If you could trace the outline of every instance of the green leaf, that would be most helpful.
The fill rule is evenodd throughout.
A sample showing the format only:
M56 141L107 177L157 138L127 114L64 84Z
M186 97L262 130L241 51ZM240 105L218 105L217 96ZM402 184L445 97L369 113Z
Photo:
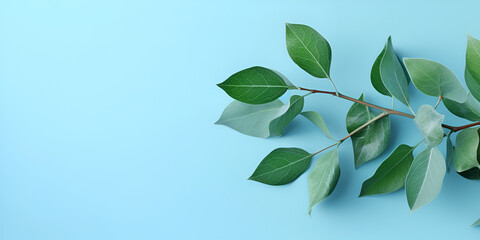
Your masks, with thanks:
M255 66L238 72L229 77L227 80L217 85L225 91L230 96L236 100L250 104L263 104L271 102L277 99L285 93L289 89L296 89L296 87L290 85L288 81L286 82L283 77L274 71L267 68Z
M453 161L453 167L457 172L461 172L465 171L474 167L480 167L480 166L477 160L477 150L479 145L479 141L478 128L468 128L459 132L456 138L456 150L454 154Z
M283 132L290 122L299 114L300 114L303 109L304 105L304 97L302 96L294 95L290 97L290 102L288 106L284 106L280 111L278 117L272 120L269 125L270 136L282 136Z
M252 136L265 138L270 136L269 124L274 119L279 116L279 112L286 106L280 100L276 100L270 103L259 105L254 105L243 103L238 101L234 101L227 106L219 119L216 123L227 126L241 133Z
M380 155L384 151L387 146L390 135L390 120L388 116L386 116L370 124L366 127L351 136L354 154L355 167L357 167L364 163L373 159ZM368 107L358 103L354 103L347 114L346 121L347 130L349 134L379 114L372 113ZM363 101L363 94L359 99Z
M419 109L415 118L414 117L414 121L417 127L422 134L425 140L425 144L429 147L434 147L440 144L443 138L444 132L442 127L442 123L444 119L444 115L439 114L432 106L428 105L422 105Z
M450 112L459 117L467 119L471 121L479 121L480 119L480 102L473 97L471 93L469 93L468 92L466 101L461 103L450 100L443 98L443 102L445 106Z
M276 100L270 103L259 105L254 105L243 103L238 101L234 101L227 106L219 119L216 123L227 126L241 133L251 136L264 138L272 136L280 136L288 124L303 110L304 98L300 96L295 95L291 97L289 106L284 104L279 100Z
M480 219L479 219L470 226L472 227L480 225Z
M385 46L383 49L376 59L372 67L371 72L371 82L374 88L380 93L387 96L391 96L390 92L387 89L383 83L381 78L380 71L380 64L385 52Z
M263 159L249 179L252 180L270 185L283 185L291 182L296 179L308 169L313 155L300 148L278 148L274 150Z
M340 174L340 169L339 164L338 153L337 149L335 149L325 154L319 159L317 161L308 177L309 189L309 208L308 213L310 214L312 209L315 205L323 200L330 195L333 191L338 181Z
M480 41L476 39L469 35L468 36L467 48L466 55L466 60L465 79L467 86L472 94L476 99L480 101Z
M325 38L319 33L309 26L297 24L292 24L286 23L286 37L287 51L294 62L301 68L313 76L320 78L329 78L329 74L331 61L331 49L329 44Z
M450 169L450 167L453 161L454 156L455 148L452 143L451 139L451 135L453 132L454 131L450 131L447 135L446 150L446 161L447 171L451 170Z
M466 101L467 93L453 72L442 64L427 59L409 58L404 58L404 63L412 81L418 90L430 96L439 97L441 96L448 99L458 102L462 102Z
M331 135L322 117L318 112L312 111L308 111L300 113L304 116L317 126L327 137L335 141L336 141Z
M416 148L403 144L395 149L391 154L379 167L376 171L373 176L368 179L363 183L360 196L389 193L397 190L403 187L405 182L406 177L411 165L414 158L413 151Z
M395 52L392 44L391 37L389 37L385 47L385 52L382 59L380 63L380 73L381 79L385 87L390 93L392 95L401 102L409 107L410 95L408 89L408 79L405 73L404 69Z
M476 167L472 168L463 172L458 172L458 174L467 179L474 180L480 180L480 169L479 167Z
M440 193L446 169L445 161L441 153L435 148L427 148L421 152L415 157L407 176L405 184L407 200L411 211L413 211L425 205L431 201Z

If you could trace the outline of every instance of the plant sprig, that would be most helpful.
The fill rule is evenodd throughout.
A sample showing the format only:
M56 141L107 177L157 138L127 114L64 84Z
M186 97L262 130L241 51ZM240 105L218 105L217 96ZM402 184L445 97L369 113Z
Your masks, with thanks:
M372 177L364 181L359 196L390 193L405 187L407 202L412 212L433 200L440 192L445 174L450 166L463 177L470 179L480 179L480 153L478 149L480 142L480 88L480 41L469 35L466 56L465 79L469 91L468 93L453 72L440 63L420 58L405 58L401 61L394 50L391 36L387 40L385 46L373 64L370 77L373 87L381 94L392 98L392 109L366 102L363 95L358 99L343 94L338 91L330 75L331 56L332 52L328 41L310 26L286 23L287 51L294 62L301 68L314 77L328 79L335 91L310 89L294 85L281 74L276 71L263 67L254 67L239 71L218 85L222 89L235 100L224 111L216 123L226 125L239 132L256 137L281 136L288 124L301 114L318 126L326 136L335 142L312 154L300 148L277 148L264 158L249 179L271 185L283 185L292 182L309 169L313 157L328 150L315 163L308 177L310 200L308 214L314 206L329 196L334 190L340 175L339 157L338 150L339 146L348 139L352 140L355 167L377 158L386 148L389 141L391 129L390 115L397 115L413 119L423 138L419 143L413 146L401 144L382 162ZM312 94L323 94L330 95L353 102L346 118L347 135L337 141L332 137L323 119L319 113L311 111L303 112L305 97ZM434 106L423 105L415 112L410 105L410 95L408 86L412 82L421 93L439 98ZM436 111L437 106L442 102L453 115L472 121L472 123L460 126L453 126L443 123L444 116ZM307 91L308 95L292 95L287 105L278 99L289 90ZM393 109L394 98L407 106L412 114ZM446 160L437 148L446 136L447 150ZM425 147L414 157L414 150L419 147L422 141ZM452 134L457 132L455 146L451 140ZM444 129L448 129L449 133L445 134ZM480 224L479 219L474 225Z

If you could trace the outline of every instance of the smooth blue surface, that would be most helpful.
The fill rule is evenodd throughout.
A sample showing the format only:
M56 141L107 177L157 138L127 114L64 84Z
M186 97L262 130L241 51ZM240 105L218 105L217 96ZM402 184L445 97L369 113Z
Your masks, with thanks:
M467 33L480 39L479 1L406 0L402 1L369 0L327 1L246 0L238 1L98 1L38 1L2 0L0 6L0 238L6 240L29 239L440 239L477 239L480 235L480 230L468 227L480 216L480 183L466 180L451 172L446 178L443 190L434 202L411 214L403 190L384 196L357 198L362 182L373 174L380 160L366 164L355 171L350 141L340 147L342 173L337 188L331 197L313 209L311 217L307 215L308 191L306 174L287 186L273 187L246 180L263 157L274 148L296 146L313 152L331 143L313 124L300 117L293 122L282 138L258 139L242 135L226 127L213 124L231 99L215 85L236 71L255 65L261 65L281 71L296 85L330 90L328 81L310 77L290 60L285 47L284 22L309 24L323 34L331 44L333 53L332 77L342 93L357 97L364 91L368 100L388 107L391 100L376 93L368 80L371 66L390 33L397 51L403 56L428 58L448 65L462 80ZM351 103L333 97L312 95L308 97L305 109L320 111L335 138L346 135L344 117ZM391 142L383 159L400 143L415 144L421 138L411 120L394 116ZM422 95L411 86L414 110L424 103L434 104L436 99ZM458 125L466 122L447 114L447 124ZM408 111L398 103L399 110ZM439 111L447 113L442 105Z

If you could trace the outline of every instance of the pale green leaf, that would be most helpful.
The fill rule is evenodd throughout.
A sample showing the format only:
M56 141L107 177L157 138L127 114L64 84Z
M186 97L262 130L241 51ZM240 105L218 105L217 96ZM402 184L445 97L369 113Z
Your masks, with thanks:
M457 102L447 99L443 98L443 102L445 106L450 112L459 117L467 119L471 121L479 121L480 119L480 102L473 97L471 93L469 93L468 92L466 101L461 103ZM480 90L480 85L479 88Z
M469 35L468 36L467 48L466 55L466 60L465 79L467 86L472 94L476 99L480 101L480 40L476 39Z
M371 78L371 82L374 88L380 93L387 96L391 96L390 92L388 91L382 81L380 74L380 64L385 52L385 46L377 57L372 67L370 76Z
M279 112L287 106L278 99L274 101L266 104L258 105L254 105L243 103L238 101L234 101L227 106L219 119L216 123L227 126L241 133L252 136L265 138L270 136L269 126L271 121L279 116Z
M377 157L386 149L390 135L390 120L388 115L370 124L366 127L356 133L351 137L354 153L355 167L357 167L364 163ZM358 103L354 103L347 114L346 121L347 131L350 133L378 115L379 114L372 113L368 107ZM363 94L360 98L363 102Z
M380 63L380 73L381 79L385 87L390 93L393 96L405 105L409 106L410 100L410 95L408 89L408 84L409 82L403 67L396 54L393 48L391 37L389 37L385 47L385 52L382 59Z
M397 190L403 187L405 182L406 177L411 165L414 158L413 153L414 147L402 144L395 149L382 163L378 168L372 177L368 179L363 183L360 196L389 193Z
M259 182L271 185L283 185L291 182L295 180L309 168L312 156L311 154L300 148L278 148L273 151L263 159L249 179Z
M427 59L409 58L404 58L404 63L412 81L418 90L430 96L441 97L439 96L458 102L462 102L466 101L467 93L453 72L442 64Z
M445 161L442 154L435 148L427 148L421 152L415 157L407 176L405 184L407 200L410 208L413 211L425 205L434 199L440 193L446 169Z
M443 139L444 133L442 126L442 123L444 119L444 115L439 114L432 106L428 105L422 105L419 109L416 116L415 115L414 121L417 127L422 134L425 140L425 144L429 147L433 147L439 145Z
M312 28L306 25L286 23L286 37L287 51L294 62L301 68L313 76L320 78L329 78L329 74L331 61L331 49L329 44L323 36Z
M300 113L304 116L317 126L327 137L335 141L336 141L331 135L322 117L318 112L312 111L308 111Z
M298 114L300 114L303 109L304 105L304 96L293 95L291 96L289 105L283 106L278 113L278 117L272 120L269 125L270 136L281 136L288 125Z
M283 132L290 122L302 111L304 103L304 97L295 95L290 98L290 103L287 105L283 104L280 100L276 100L270 103L258 105L247 104L238 101L234 101L226 107L220 118L216 123L227 126L241 133L252 136L265 138L272 136L281 136Z
M315 205L323 200L330 195L333 191L338 181L340 174L340 169L339 164L338 153L337 149L335 149L329 152L328 152L321 157L317 161L313 167L308 177L309 189L309 208L308 213L310 214L312 209Z
M456 138L456 149L453 158L453 167L457 172L461 172L465 171L474 167L480 167L480 166L477 160L477 149L479 145L479 141L478 128L468 128L459 132Z
M289 89L296 89L296 87L290 85L290 83L285 82L284 77L278 74L274 71L267 68L255 66L238 72L229 77L227 80L217 85L225 91L230 96L236 100L250 104L263 104L271 102L277 99L285 93Z

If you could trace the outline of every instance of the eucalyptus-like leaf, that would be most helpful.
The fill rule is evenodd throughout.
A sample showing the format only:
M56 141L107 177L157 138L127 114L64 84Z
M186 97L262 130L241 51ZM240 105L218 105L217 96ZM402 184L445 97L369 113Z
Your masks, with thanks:
M304 96L293 95L290 99L290 103L282 108L278 114L278 116L270 122L269 126L270 136L281 136L288 125L296 116L302 112L304 105Z
M467 86L472 94L476 99L480 101L480 40L476 39L469 35L468 36L467 48L466 55L466 60L465 79Z
M478 219L478 220L474 222L471 226L472 227L480 225L480 219Z
M371 78L371 82L374 88L380 93L387 96L391 96L390 92L387 89L383 83L381 78L380 71L380 64L385 52L385 46L377 57L372 67L370 76Z
M391 129L389 115L377 120L351 136L354 154L355 167L361 166L360 165L377 157L386 149L390 135L390 127ZM366 106L355 102L347 113L346 121L347 131L350 133L370 120L378 115L369 111L371 110ZM359 99L364 101L363 95Z
M292 86L287 82L285 81L283 76L278 74L274 71L267 68L255 66L238 72L229 77L227 80L217 85L225 91L230 96L236 100L250 104L263 104L271 102L277 99L285 93L289 89L296 89L296 87Z
M413 151L416 148L403 144L397 147L378 168L372 177L371 177L364 182L361 189L360 196L380 194L389 193L397 190L403 187L405 182L406 177L411 165L414 158Z
M480 102L473 97L471 93L468 93L467 96L466 101L461 103L457 102L447 99L443 98L443 102L445 106L450 112L459 117L467 119L471 121L479 121L480 119ZM480 85L479 88L480 90Z
M322 117L318 112L312 111L308 111L300 113L304 116L317 126L327 137L335 141L336 141L331 135Z
M408 89L408 84L409 82L403 67L396 54L393 48L391 37L389 37L385 47L385 51L380 64L380 73L381 79L385 87L390 93L393 96L405 105L409 106L410 100L410 95Z
M219 119L216 123L227 126L241 133L252 136L257 137L265 138L270 136L269 126L271 121L279 116L279 114L286 105L282 101L278 100L265 104L259 105L254 105L243 103L238 101L234 101L227 106Z
M441 152L434 148L427 148L418 154L414 159L407 176L405 184L407 200L410 208L413 211L425 205L434 199L440 193L446 169L445 161Z
M459 132L456 138L456 150L454 154L453 161L453 167L457 172L461 172L465 171L474 167L480 167L480 165L477 160L477 150L479 145L479 141L478 128L468 128Z
M418 110L417 114L414 119L414 121L417 127L422 134L425 140L424 139L425 144L429 147L434 147L440 144L444 136L444 132L442 127L442 123L444 119L444 115L439 114L432 106L428 105L422 105Z
M283 185L291 182L296 179L308 169L313 155L300 148L278 148L274 150L263 159L249 179L259 182L271 185Z
M289 123L302 111L304 103L304 98L301 96L295 95L290 98L290 103L287 105L283 104L280 100L276 100L267 104L255 105L243 103L238 101L234 101L227 106L219 119L216 123L227 126L241 133L252 136L264 138L272 136L280 136Z
M323 36L312 28L306 25L286 23L286 38L287 50L292 60L301 68L313 76L320 78L329 78L329 74L331 62L331 49L329 44Z
M308 177L309 189L309 208L308 213L310 214L313 207L318 203L322 201L332 193L338 181L340 175L340 171L338 153L337 149L335 149L329 152L328 152L318 159L311 171Z
M418 90L430 96L441 97L446 98L458 102L462 102L466 101L467 93L453 72L449 69L440 63L425 59L413 58L404 58L404 63L412 81Z

